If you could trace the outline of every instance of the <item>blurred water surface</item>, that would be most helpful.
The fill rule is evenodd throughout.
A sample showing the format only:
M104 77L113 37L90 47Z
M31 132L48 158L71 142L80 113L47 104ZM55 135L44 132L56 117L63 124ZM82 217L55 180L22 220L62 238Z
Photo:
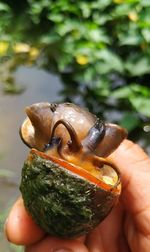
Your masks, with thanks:
M0 235L0 251L6 252L9 251L15 251L8 247L9 245L3 235L2 229L3 223L4 218L5 220L5 213L7 216L7 210L12 204L15 200L20 194L19 189L19 185L22 166L25 159L27 155L28 149L22 142L19 136L19 128L22 122L25 117L24 108L28 105L37 102L45 101L54 102L59 101L60 98L59 93L62 87L59 77L39 69L35 67L26 67L22 66L15 72L14 79L15 77L15 82L21 85L25 88L24 92L18 95L7 95L3 93L2 88L3 83L0 83L0 147L0 211L1 216L0 223L1 228Z

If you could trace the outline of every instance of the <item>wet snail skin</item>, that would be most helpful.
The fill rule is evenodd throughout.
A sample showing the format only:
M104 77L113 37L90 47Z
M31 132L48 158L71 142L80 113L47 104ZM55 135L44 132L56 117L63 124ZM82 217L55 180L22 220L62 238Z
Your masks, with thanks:
M27 117L21 126L20 131L21 138L27 146L31 148L30 152L24 164L22 172L22 178L20 188L26 209L32 216L36 223L48 233L59 237L70 238L76 237L88 233L100 223L109 213L116 203L121 192L121 187L120 174L117 168L106 159L120 144L127 135L126 130L114 124L109 123L105 123L87 110L71 103L55 104L44 102L34 104L26 108Z

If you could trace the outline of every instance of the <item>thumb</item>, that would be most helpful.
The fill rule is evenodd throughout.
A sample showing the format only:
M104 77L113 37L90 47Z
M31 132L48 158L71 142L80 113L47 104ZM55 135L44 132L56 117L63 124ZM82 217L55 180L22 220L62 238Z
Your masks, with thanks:
M133 214L139 212L148 207L150 207L150 196L149 198L150 192L150 159L146 153L136 144L128 140L124 140L122 144L120 146L109 158L109 160L115 164L117 166L121 173L123 187L122 194L122 198L121 198L126 208Z

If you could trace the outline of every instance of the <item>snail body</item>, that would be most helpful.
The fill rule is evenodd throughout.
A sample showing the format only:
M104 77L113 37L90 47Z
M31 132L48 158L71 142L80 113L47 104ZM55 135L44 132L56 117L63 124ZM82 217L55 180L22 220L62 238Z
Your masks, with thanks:
M92 144L97 140L92 138L94 134L94 129L93 131L93 135L89 136L89 132L94 125L97 124L97 117L88 111L88 110L71 103L53 104L45 102L46 103L40 103L34 104L26 108L27 118L23 123L20 130L22 140L31 148L35 148L39 150L43 150L45 145L49 143L51 135L52 129L57 121L62 120L70 123L74 130L78 134L78 138L83 141L87 148L87 141L90 145L92 139ZM96 148L93 150L97 155L102 157L110 155L120 144L127 135L126 130L115 124L105 123L105 134L102 135L99 131L100 140L97 144ZM61 138L65 144L69 140L69 136L68 132L63 125L59 125L56 131L56 135ZM102 125L101 121L98 122Z
M109 213L117 201L121 191L120 173L113 164L107 161L107 156L115 150L127 135L126 130L114 124L105 123L85 109L81 108L75 104L67 103L62 104L38 103L30 106L26 108L27 117L20 128L20 134L22 139L31 149L27 159L24 163L20 188L26 209L31 214L33 218L46 232L60 237L69 238L77 237L89 232L101 222Z

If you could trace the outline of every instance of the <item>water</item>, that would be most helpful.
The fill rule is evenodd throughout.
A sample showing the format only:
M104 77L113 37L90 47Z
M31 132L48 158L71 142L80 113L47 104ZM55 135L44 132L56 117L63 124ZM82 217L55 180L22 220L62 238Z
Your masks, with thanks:
M0 116L1 120L0 127L0 170L3 175L0 179L0 212L1 214L7 211L7 210L20 194L19 189L19 185L22 165L26 157L28 152L28 148L23 144L19 136L19 128L25 116L24 110L25 106L29 105L36 102L46 101L51 102L55 102L60 100L60 96L59 93L62 88L62 85L59 77L49 73L43 70L38 69L34 67L19 67L15 74L15 82L23 86L25 90L22 94L18 95L4 95L1 89L0 98ZM0 232L0 251L12 251L9 249L9 245L6 240ZM5 170L8 174L5 178ZM0 85L2 88L2 82ZM4 223L0 223L1 225Z

